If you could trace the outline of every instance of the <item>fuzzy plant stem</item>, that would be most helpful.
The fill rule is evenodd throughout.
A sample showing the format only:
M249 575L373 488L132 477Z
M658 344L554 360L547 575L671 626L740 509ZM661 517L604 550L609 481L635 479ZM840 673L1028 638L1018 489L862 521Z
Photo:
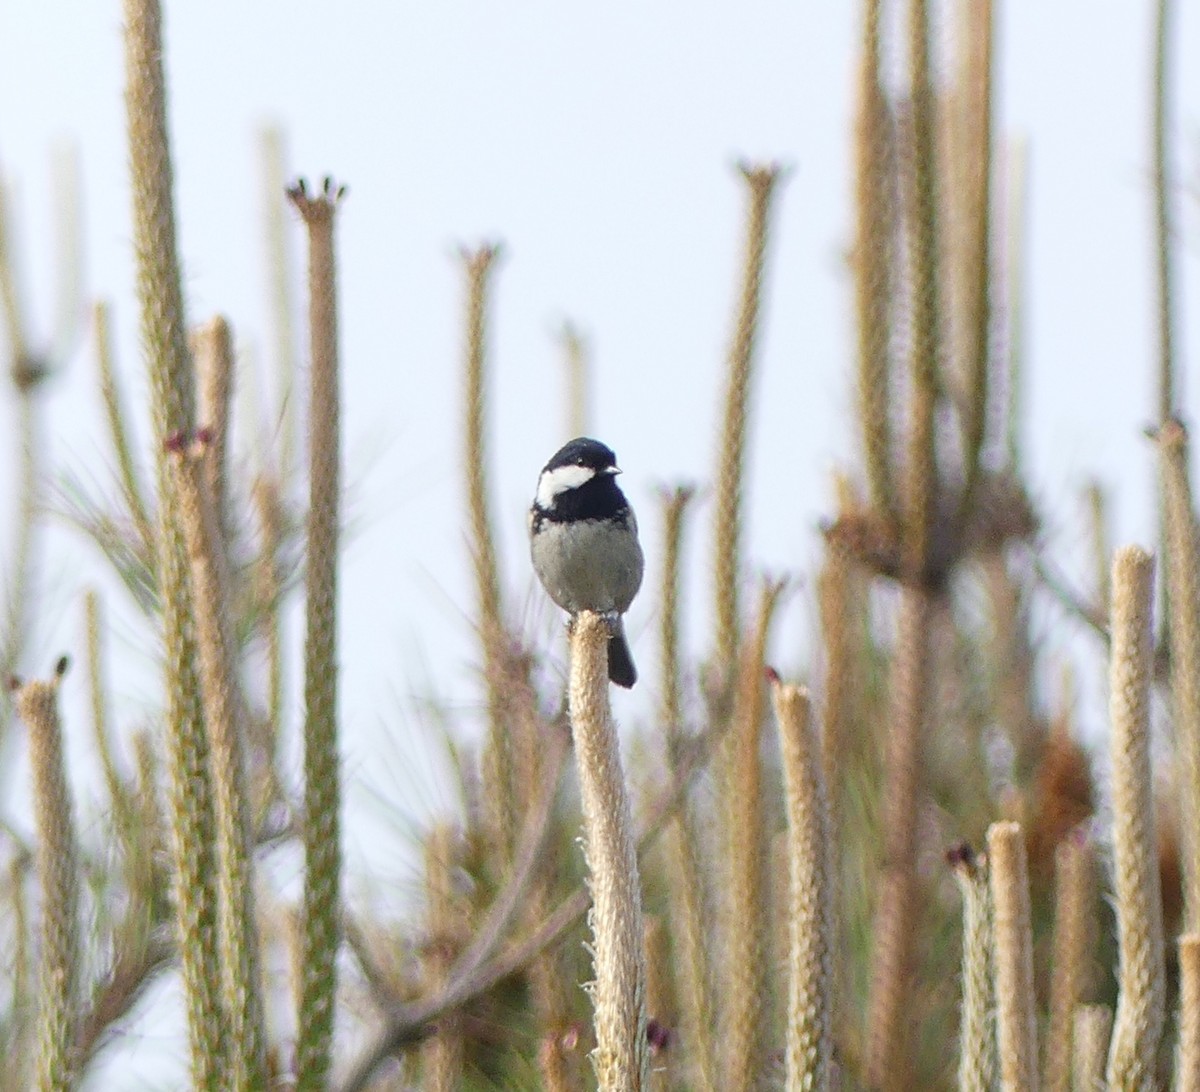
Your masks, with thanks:
M787 1092L830 1089L833 1069L833 908L832 903L830 825L818 743L811 721L808 694L800 687L773 682L773 699L780 738L787 816L787 840L789 868L789 900L788 1009L785 1052Z
M1012 822L997 822L989 827L987 837L991 890L994 918L994 965L1000 1080L1002 1092L1037 1092L1038 1082L1036 1003L1034 992L1031 917L1028 873L1024 836L1019 824Z
M886 824L878 909L876 915L868 1008L868 1081L872 1088L909 1088L907 1048L911 981L919 894L916 871L917 833L916 827L921 744L931 684L930 630L934 619L933 597L922 588L904 587L901 594L897 641L891 669L892 721L889 734L883 812Z
M897 512L893 466L890 341L892 321L892 290L895 243L895 203L892 184L894 171L893 146L887 102L880 75L880 34L881 0L864 0L862 20L863 43L859 83L855 143L856 233L853 256L858 350L857 391L866 470L872 504L877 511L893 518Z
M304 671L304 878L300 991L297 1037L297 1092L324 1092L328 1082L337 981L336 965L341 909L340 782L337 743L337 571L340 482L340 413L336 267L334 241L335 213L344 191L328 178L320 195L310 195L301 183L288 193L304 222L309 239L309 301L311 389L309 403L310 504L308 513Z
M210 741L216 811L218 850L219 938L222 962L222 986L232 1045L230 1087L237 1092L264 1092L267 1086L264 1013L255 908L251 814L244 747L248 717L239 681L229 576L216 499L209 489L218 476L206 462L219 456L218 448L201 446L199 450L179 447L175 454L175 480L189 553L199 646L202 690Z
M741 661L730 736L724 741L723 774L727 892L723 908L723 953L720 989L722 1000L721 1027L725 1065L724 1088L755 1088L764 1076L770 991L767 969L767 940L770 928L768 871L770 841L761 749L765 691L764 664L771 623L783 585L764 583L753 637L741 651Z
M79 921L81 881L71 802L67 783L58 710L59 678L67 666L65 659L59 662L58 677L51 681L34 681L20 686L16 694L17 712L29 732L35 823L38 836L36 864L42 892L39 973L38 1046L35 1083L38 1092L64 1092L75 1087L75 1037L79 1011L80 950Z
M1176 414L1180 401L1175 372L1174 248L1176 244L1172 221L1172 183L1170 157L1170 97L1172 33L1175 7L1170 0L1158 0L1156 7L1153 79L1153 160L1156 279L1159 364L1158 404L1159 422L1164 423Z
M647 1041L646 981L641 900L635 839L615 726L609 709L607 671L608 629L603 617L589 611L576 616L572 625L568 700L579 780L592 906L590 917L595 980L591 986L596 1042L593 1060L600 1092L644 1092L648 1086L650 1060Z
M1112 573L1113 602L1111 623L1110 716L1113 816L1113 872L1119 953L1118 996L1107 1073L1109 1087L1127 1092L1151 1092L1156 1086L1156 1060L1164 1022L1165 994L1164 945L1150 754L1150 711L1154 650L1152 623L1154 561L1148 553L1131 545L1115 552Z
M1079 831L1073 831L1057 848L1055 854L1055 917L1052 947L1050 995L1043 1078L1044 1092L1071 1092L1072 1031L1076 1009L1083 1001L1088 975L1089 962L1093 957L1096 936L1095 877L1096 865L1093 847Z
M700 1092L716 1092L718 1067L713 1031L712 970L709 947L711 917L698 820L692 800L685 798L666 831L670 846L667 857L672 877L668 887L683 1046L691 1076L691 1087ZM661 665L661 718L666 730L668 755L672 773L678 776L684 764L689 740L683 729L679 660L681 551L686 510L695 493L691 488L679 488L663 495L664 523L663 572L660 619Z
M1111 1008L1103 1004L1090 1004L1077 1007L1074 1018L1072 1061L1072 1092L1108 1092L1105 1076L1105 1061L1109 1047L1113 1016Z
M518 825L517 785L528 784L529 770L519 779L506 700L509 678L495 535L489 508L487 469L490 464L486 438L487 312L490 278L500 254L498 246L484 246L461 254L467 281L464 366L463 470L469 522L469 538L475 578L478 627L487 696L487 733L484 759L490 834L504 862L511 856Z
M969 517L975 498L975 487L982 468L982 455L988 420L991 361L992 281L991 248L992 219L991 210L992 136L993 0L976 0L970 5L963 69L964 118L962 178L960 188L964 217L961 260L962 315L965 338L964 374L965 410L963 433L964 459L964 482L959 503L959 525Z
M1200 560L1189 472L1189 443L1184 425L1174 419L1164 422L1158 431L1162 474L1163 525L1165 560L1171 592L1166 604L1169 615L1170 683L1175 741L1176 775L1182 838L1180 857L1183 871L1184 929L1191 932L1200 931L1200 782Z
M1200 933L1186 933L1179 938L1179 954L1180 984L1178 1018L1178 1040L1176 1053L1175 1092L1200 1092Z
M755 167L743 163L739 168L750 192L743 272L738 314L730 352L715 492L713 573L716 609L716 667L721 672L732 672L736 660L739 628L739 597L742 488L745 469L745 449L751 378L760 310L771 201L781 171L774 165Z
M960 1048L958 1074L958 1092L990 1092L995 1087L997 1068L994 1004L993 953L993 917L987 858L974 853L964 845L951 854L951 862L963 899L962 1009L959 1033Z
M226 1089L228 1051L220 1002L220 969L216 938L215 816L188 581L188 558L164 443L170 435L190 433L194 420L193 378L187 347L173 208L173 179L168 139L161 11L158 0L125 0L126 105L133 200L133 231L143 348L148 364L158 473L157 565L167 691L166 732L170 774L169 802L177 935L189 1033L192 1084L197 1091Z
M911 139L903 167L907 176L908 220L910 226L909 263L912 303L910 355L910 404L904 484L907 568L911 578L919 579L929 566L938 495L936 444L941 345L941 302L939 292L939 234L934 105L934 93L930 71L930 27L926 0L911 0L909 7L909 40Z

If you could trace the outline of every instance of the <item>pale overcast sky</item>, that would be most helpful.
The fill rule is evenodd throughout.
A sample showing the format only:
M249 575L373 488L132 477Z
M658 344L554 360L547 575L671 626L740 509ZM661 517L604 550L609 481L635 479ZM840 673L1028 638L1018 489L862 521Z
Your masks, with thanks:
M568 316L589 334L596 360L594 432L617 450L644 531L653 582L658 538L655 485L710 476L721 374L732 318L744 199L730 166L737 157L777 159L794 167L776 206L750 454L747 562L754 568L808 570L817 552L816 523L830 511L830 469L856 457L850 398L851 296L843 260L850 232L850 131L857 3L412 3L213 0L166 5L167 65L186 294L192 322L222 311L259 364L270 354L256 132L268 121L286 129L294 171L346 181L351 191L339 221L347 469L356 529L343 568L344 753L351 781L350 857L359 861L381 797L403 793L402 814L423 816L447 795L428 780L410 699L432 688L467 709L476 697L461 675L474 654L464 616L472 608L457 453L462 294L456 246L496 238L507 245L490 313L494 510L515 611L530 600L523 517L540 466L562 439L560 352L550 334ZM1092 474L1113 486L1120 537L1152 543L1152 454L1140 431L1152 415L1153 307L1148 125L1152 3L1022 0L999 7L1000 127L1027 138L1030 151L1026 398L1030 483L1066 565L1078 565L1077 487ZM49 326L50 151L57 142L76 141L84 169L88 293L113 300L122 366L133 405L144 395L132 286L119 4L0 0L0 168L18 196L16 240L32 273L32 311ZM1180 226L1180 341L1189 415L1200 397L1194 366L1200 341L1200 8L1181 3L1174 51ZM106 459L88 339L51 390L52 455L59 465L91 473ZM58 534L41 571L46 598L26 671L46 671L61 650L79 651L80 551ZM116 667L119 723L127 729L157 700L144 675L146 648L130 620L114 623L114 657L141 661L143 675ZM803 591L780 628L779 662L794 662L812 613ZM652 594L631 611L635 655L653 677ZM703 624L707 511L692 536L695 633ZM627 723L649 715L652 689L644 686L617 706ZM0 489L10 489L15 455L0 448ZM370 857L376 872L398 869L399 852ZM0 399L0 437L13 410Z

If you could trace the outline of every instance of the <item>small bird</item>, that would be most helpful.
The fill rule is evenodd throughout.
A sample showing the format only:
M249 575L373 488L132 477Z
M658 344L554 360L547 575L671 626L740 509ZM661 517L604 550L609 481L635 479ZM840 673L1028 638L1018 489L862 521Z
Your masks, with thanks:
M608 678L620 687L631 688L638 677L625 636L622 618L641 586L644 563L633 512L615 479L620 472L612 449L593 439L581 437L566 443L542 469L528 520L533 568L552 601L573 616L584 610L603 614L609 618Z

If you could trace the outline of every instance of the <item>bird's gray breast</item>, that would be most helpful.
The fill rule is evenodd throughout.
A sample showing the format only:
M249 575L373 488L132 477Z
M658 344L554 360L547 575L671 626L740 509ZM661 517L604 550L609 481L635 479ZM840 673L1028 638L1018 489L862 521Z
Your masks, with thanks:
M636 525L630 513L629 521L580 520L558 523L546 519L530 543L533 565L548 594L557 605L573 614L583 610L625 613L641 585L644 565L643 554L637 539Z

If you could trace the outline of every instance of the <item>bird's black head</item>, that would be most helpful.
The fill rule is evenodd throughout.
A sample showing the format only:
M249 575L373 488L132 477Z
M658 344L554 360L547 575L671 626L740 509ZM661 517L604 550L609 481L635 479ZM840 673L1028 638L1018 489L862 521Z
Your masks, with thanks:
M544 469L549 470L570 466L586 468L599 473L616 467L616 457L611 448L596 440L585 437L579 437L568 442L551 458Z
M627 509L627 503L615 480L619 470L614 452L604 444L589 438L577 438L564 445L547 463L540 476L534 504L535 512L554 521L610 518Z

